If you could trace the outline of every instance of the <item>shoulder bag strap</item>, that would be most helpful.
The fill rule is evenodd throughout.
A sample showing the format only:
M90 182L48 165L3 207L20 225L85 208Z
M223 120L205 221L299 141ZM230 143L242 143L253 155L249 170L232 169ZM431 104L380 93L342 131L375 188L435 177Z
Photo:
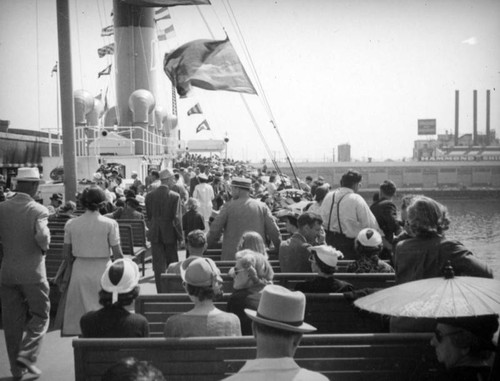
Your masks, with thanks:
M332 198L332 202L330 211L329 218L328 222L327 231L330 231L330 225L332 213L335 200L335 192L333 192Z

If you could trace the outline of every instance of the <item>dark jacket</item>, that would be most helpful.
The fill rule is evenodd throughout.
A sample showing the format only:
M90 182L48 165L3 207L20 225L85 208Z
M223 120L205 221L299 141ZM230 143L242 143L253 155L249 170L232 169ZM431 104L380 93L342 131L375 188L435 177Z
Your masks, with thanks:
M370 206L370 210L371 210L384 234L385 237L388 242L392 243L393 237L397 235L401 232L402 228L397 218L397 209L395 204L391 201L384 198L378 201L377 201Z
M146 223L149 230L149 240L153 243L173 244L182 238L182 231L180 213L180 197L178 193L169 190L168 186L162 185L147 194L145 201L146 205Z

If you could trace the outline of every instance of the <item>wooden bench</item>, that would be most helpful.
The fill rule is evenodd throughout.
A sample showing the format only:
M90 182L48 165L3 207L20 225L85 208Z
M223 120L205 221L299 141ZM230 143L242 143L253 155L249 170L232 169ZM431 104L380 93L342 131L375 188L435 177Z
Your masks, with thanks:
M224 260L216 260L215 263L222 273L228 273L231 268L235 266L236 261L232 260L222 261ZM341 273L345 272L350 264L354 262L354 260L339 260L337 264L337 273ZM269 264L270 263L275 273L281 272L279 260L269 260ZM387 262L389 261L384 261Z
M132 228L132 232L134 249L134 253L141 252L142 256L141 258L142 270L142 275L145 276L145 263L147 259L146 254L151 251L149 249L151 245L147 240L146 235L146 226L144 220L138 219L117 219L119 226L126 225L130 225ZM143 254L140 248L144 249Z
M218 337L171 339L158 338L110 339L73 339L75 375L77 381L98 381L106 370L117 361L126 357L134 357L140 360L150 361L163 372L166 379L170 381L195 381L220 380L238 371L246 360L255 358L255 339L249 335L244 337ZM403 334L305 335L294 357L299 366L322 373L332 380L336 381L427 380L440 380L442 374L436 360L434 350L430 345L431 334Z
M131 258L134 262L142 264L142 271L143 277L145 274L145 256L147 249L142 246L135 246L133 238L133 230L131 225L125 224L119 224L120 239L120 243L123 255Z
M355 289L370 288L386 288L395 285L395 273L368 273L364 274L346 273L336 273L334 278L351 283ZM273 283L287 288L293 290L296 284L316 278L318 274L308 273L274 273ZM161 293L180 293L184 292L180 275L176 274L161 274ZM223 283L222 290L228 293L233 291L233 279L227 274L222 274Z
M379 315L360 310L353 305L351 301L344 298L343 294L306 294L307 303L306 304L305 321L317 328L316 333L365 333L388 332L388 322ZM191 310L194 305L186 293L182 294L140 295L135 302L135 312L141 314L148 319L151 337L162 337L165 323L169 317ZM218 308L226 312L227 302L232 294L225 294L213 304Z
M216 249L210 248L205 251L204 256L208 258L210 258L215 261L220 261L221 259L221 249ZM270 260L278 260L278 252L273 250L271 251L268 250L268 256Z

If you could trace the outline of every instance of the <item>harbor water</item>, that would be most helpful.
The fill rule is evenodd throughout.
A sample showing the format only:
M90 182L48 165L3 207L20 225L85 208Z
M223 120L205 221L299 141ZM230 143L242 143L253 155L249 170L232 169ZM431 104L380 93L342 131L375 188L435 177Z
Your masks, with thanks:
M495 279L500 279L500 199L451 199L432 197L447 207L451 221L449 230L444 233L448 238L457 240L464 244L474 255L488 263L493 270ZM400 207L400 202L396 200L396 205Z

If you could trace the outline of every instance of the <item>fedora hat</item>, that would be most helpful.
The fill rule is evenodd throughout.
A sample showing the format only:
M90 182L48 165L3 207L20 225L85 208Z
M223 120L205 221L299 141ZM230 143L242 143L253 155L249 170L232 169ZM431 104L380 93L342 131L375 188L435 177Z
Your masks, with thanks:
M231 182L231 186L237 187L243 189L250 190L251 188L251 180L247 178L239 177L234 177Z
M42 183L43 182L40 178L40 174L38 168L34 167L23 167L18 169L18 171L16 179L18 182L24 181L25 182L38 182Z
M305 295L299 291L292 291L277 285L268 285L263 289L257 312L246 308L245 312L250 319L259 323L272 327L288 331L304 333L313 332L316 328L304 322L304 318L306 302Z
M172 170L168 168L164 169L159 172L159 179L161 180L170 178L174 176L174 174Z

